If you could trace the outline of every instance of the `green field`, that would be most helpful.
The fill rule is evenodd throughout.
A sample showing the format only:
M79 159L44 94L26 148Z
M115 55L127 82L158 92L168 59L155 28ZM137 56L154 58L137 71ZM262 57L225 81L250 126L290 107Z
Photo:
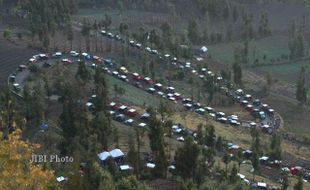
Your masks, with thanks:
M144 106L142 107L149 106L155 106L159 105L160 101L160 97L155 97L152 95L148 93L122 81L112 76L108 75L106 75L106 80L109 87L109 91L111 96L114 96L114 85L116 85L125 89L125 94L122 96L117 97L123 102L127 102L134 105L139 106Z
M274 65L258 67L255 68L256 71L269 72L273 73L274 74L295 74L300 72L302 66L310 66L310 61L308 60L304 60L306 61L300 61L288 64L278 65ZM310 70L308 69L305 71L308 73L310 73Z
M254 41L254 40L250 42L249 47L249 61L251 64L257 59L259 59L259 63L270 63L271 58L272 59L277 60L279 57L280 59L282 55L287 55L289 54L288 43L288 38L284 36L273 36L259 40ZM209 52L212 57L219 62L225 64L229 64L233 63L234 59L234 52L235 48L242 47L243 47L243 44L238 42L234 42L232 43L225 43L213 45L209 46ZM264 55L266 55L266 61L263 60Z

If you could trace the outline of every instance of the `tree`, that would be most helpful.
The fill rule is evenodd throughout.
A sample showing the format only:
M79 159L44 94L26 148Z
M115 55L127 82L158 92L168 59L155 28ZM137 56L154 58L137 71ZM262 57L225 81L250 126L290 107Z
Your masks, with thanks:
M230 156L226 150L223 155L222 160L225 164L225 172L227 175L228 169L228 165L231 160Z
M183 179L187 179L194 178L198 160L199 152L199 146L194 143L192 138L190 137L186 137L184 144L184 146L180 148L176 151L175 160L176 164L176 168L177 174L179 174Z
M238 172L236 165L234 164L230 174L229 179L231 183L236 183L236 182L238 179L238 174L237 176Z
M298 177L298 181L294 186L294 190L303 190L303 180L302 175L299 175Z
M6 27L3 32L3 38L7 39L8 40L11 38L12 34L12 30L8 27Z
M158 108L158 111L161 117L161 121L165 121L170 115L171 114L171 110L169 106L161 100L160 101Z
M204 143L204 136L202 128L203 128L203 124L200 123L197 127L197 134L196 138L199 145L203 145Z
M112 133L112 129L110 121L110 119L108 118L106 113L102 111L98 112L92 122L92 133L97 134L99 143L102 145L103 149L107 150L108 148L109 137Z
M276 134L273 134L272 137L270 147L270 158L273 160L281 160L282 156L281 142L281 138L280 135Z
M0 162L1 166L0 179L0 189L14 189L18 190L31 189L58 189L55 183L54 184L55 177L52 171L45 169L45 170L34 162L31 162L32 156L39 147L40 146L21 140L21 130L16 129L16 131L9 135L7 139L2 139L0 142L0 147L1 155Z
M86 45L86 49L89 53L90 49L90 39L91 25L87 22L84 20L84 21L81 32L82 35L85 39Z
M269 94L272 87L273 81L272 77L270 72L268 72L266 76L267 85L266 83L267 87L266 85L266 90L267 96Z
M211 125L207 127L206 128L205 143L207 146L213 150L215 143L215 130L213 125Z
M187 28L188 35L188 39L194 44L196 44L198 41L199 37L199 33L196 21L194 20L193 20L189 22L188 29Z
M216 141L216 145L215 146L216 150L221 152L223 150L223 146L222 137L220 136L218 136Z
M78 69L75 76L78 81L82 81L82 84L85 85L89 80L91 76L89 70L88 70L84 61L79 61L79 64Z
M129 138L128 146L129 144L129 150L127 154L127 159L129 164L134 168L134 172L136 175L136 177L138 177L138 173L139 165L138 167L139 161L138 163L137 157L139 157L139 155L136 149L135 141L133 139L131 135Z
M259 170L259 157L257 152L255 151L254 150L252 156L251 160L253 169L253 182L255 179L255 175Z
M113 178L109 172L104 170L101 173L101 178L100 183L98 189L99 190L104 190L108 189L110 190L114 190L116 189L115 186Z
M239 172L241 167L243 155L242 150L238 150L237 154L236 155L236 159L238 163L238 172Z
M129 177L124 177L119 180L116 184L116 189L119 190L152 190L149 187L139 182L135 176L127 176Z
M268 18L267 13L265 13L265 12L261 14L258 30L258 34L262 37L266 37L271 35L271 30L269 26L269 22Z
M282 190L287 190L288 186L289 188L289 183L288 178L286 175L283 179L282 186Z
M157 119L155 114L151 114L151 118L149 122L149 132L150 146L153 153L155 157L155 162L156 166L154 172L156 176L161 177L165 177L166 175L166 169L168 165L167 159L165 151L164 132L163 127L161 122Z
M243 85L242 84L242 69L238 62L235 62L233 65L233 71L234 75L233 80L234 78L234 83L239 86Z
M71 24L70 23L67 27L66 34L67 32L67 39L70 43L70 48L72 51L73 41L74 37L73 28Z
M305 78L305 74L306 68L304 67L302 67L300 73L299 78L297 84L296 94L296 98L300 103L302 106L307 100L307 92Z

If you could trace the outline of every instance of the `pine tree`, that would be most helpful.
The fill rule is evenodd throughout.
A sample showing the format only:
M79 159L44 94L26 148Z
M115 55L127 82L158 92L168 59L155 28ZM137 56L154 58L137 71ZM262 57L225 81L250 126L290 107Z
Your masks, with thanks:
M167 159L165 151L164 132L162 124L156 117L155 114L151 114L151 118L149 122L149 132L150 146L153 153L155 157L155 163L156 165L154 174L159 177L165 177L166 175L166 169L168 165Z
M243 85L242 84L242 69L238 62L235 62L233 65L233 71L234 75L233 80L234 78L234 83L239 86Z
M307 93L305 77L306 68L304 67L302 67L301 70L297 84L296 94L296 98L300 103L302 106L307 100Z
M187 33L188 31L188 39L194 44L196 44L198 41L199 37L199 33L196 21L194 20L190 21L190 22L188 26Z
M206 128L205 143L207 146L213 150L213 149L215 145L215 129L213 125L211 125L207 127Z
M177 174L178 174L184 179L189 179L194 177L197 165L199 153L199 146L194 143L192 138L190 137L186 137L184 144L184 146L180 148L176 151L175 160L176 164L176 168Z
M89 70L88 70L84 61L80 61L79 64L77 72L75 76L78 81L82 81L82 84L85 85L89 80L91 75L90 74Z
M99 111L94 119L93 118L92 125L92 132L93 134L97 134L99 143L101 143L102 146L104 150L108 150L108 147L109 137L112 133L112 129L113 130L111 126L110 119L108 118L106 113L102 111L100 111L100 113Z
M255 176L256 174L259 170L259 157L257 152L256 150L254 151L253 152L251 160L253 169L253 181L255 180Z
M272 137L270 147L270 158L273 160L281 160L282 156L281 141L280 136L276 134L273 134Z
M203 129L202 131L203 127L203 124L200 123L197 127L197 133L195 134L197 134L196 138L199 145L203 145L204 144L204 140Z
M228 169L228 165L231 160L230 156L226 150L223 155L222 160L224 162L225 166L225 172L227 175Z
M294 186L294 190L303 190L303 179L301 175L298 176L298 181Z
M236 165L234 164L230 174L229 179L231 183L236 183L238 179L238 174L237 176L238 172Z

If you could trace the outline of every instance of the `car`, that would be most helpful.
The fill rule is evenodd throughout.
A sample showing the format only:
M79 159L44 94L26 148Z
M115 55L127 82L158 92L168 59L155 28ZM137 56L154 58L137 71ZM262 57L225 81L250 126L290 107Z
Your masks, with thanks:
M126 113L127 116L131 117L135 117L137 114L136 110L131 108L132 109L129 109Z
M235 92L236 95L241 96L245 93L244 92L242 89L237 89Z
M156 91L156 89L152 88L147 88L146 91L152 94L154 94Z
M62 53L60 52L56 52L52 54L52 58L60 58L62 55Z
M119 70L119 72L125 75L129 74L128 73L128 71L126 67L120 67Z
M260 106L261 102L259 99L256 99L253 101L253 105L256 106Z
M201 108L199 108L195 110L195 112L201 115L204 115L205 113L205 109Z
M264 111L260 111L259 113L259 117L262 121L263 120L266 118L266 115Z
M93 56L93 59L96 64L101 64L102 63L102 59L101 58L97 56Z
M246 94L244 97L244 100L251 101L252 97L250 94Z
M122 81L128 82L128 80L127 76L123 75L118 75L119 79L124 80Z
M49 56L46 54L39 54L39 56L38 56L40 60L48 60Z
M115 116L115 120L119 122L124 122L125 120L126 119L124 114L119 114Z
M175 88L170 86L166 88L167 93L175 93Z
M132 126L134 122L134 120L132 119L127 119L127 121L126 119L124 123L129 126Z
M108 66L113 66L113 63L111 59L104 59L104 64Z
M113 71L112 74L114 76L118 76L119 74L119 72L115 71Z
M109 105L112 110L118 110L119 108L115 102L111 102Z
M141 121L142 120L146 120L145 121L149 120L150 116L150 114L146 112L144 113L140 116Z
M241 105L243 106L247 106L248 105L248 101L247 100L243 100L242 102L241 100Z
M20 84L16 83L14 83L13 86L15 91L19 92L20 90L21 92L21 88Z
M27 66L25 65L19 65L18 70L18 71L22 72L20 71L23 71L27 69Z
M147 77L145 77L144 80L145 83L150 85L154 83L153 82L151 78Z
M181 94L180 94L176 92L175 94L174 92L174 96L176 99L177 100L181 99Z
M143 87L140 82L135 82L134 85L135 86L138 88L143 88Z
M139 122L138 127L143 128L145 128L147 126L146 123L140 123Z
M137 73L132 73L133 79L133 80L138 81L142 80L141 79L141 76Z
M86 106L88 109L89 110L91 111L95 109L94 104L92 102L88 102L87 101Z
M127 106L123 105L121 106L120 106L118 110L119 110L119 112L125 113L127 110L128 109Z
M154 89L155 88L159 90L161 90L163 86L161 83L157 83L154 85Z
M9 81L11 82L15 82L16 78L16 76L12 74L12 75L9 76Z
M103 29L100 33L103 35L106 35L108 33L104 30Z
M209 107L205 107L204 109L209 113L212 113L213 112L213 108Z
M135 46L136 48L141 49L142 45L141 43L136 43Z
M79 53L75 51L70 51L69 54L71 57L78 57L79 55Z
M171 128L173 133L177 134L181 134L183 130L179 125L173 125Z
M73 62L69 59L65 59L67 58L60 60L65 64L72 64Z

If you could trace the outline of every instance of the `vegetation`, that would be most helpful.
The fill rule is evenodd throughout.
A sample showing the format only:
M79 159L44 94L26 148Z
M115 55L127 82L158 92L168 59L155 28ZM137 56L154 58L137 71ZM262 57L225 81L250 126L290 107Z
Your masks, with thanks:
M23 87L22 95L23 99L17 104L9 91L5 91L1 97L0 108L0 126L3 132L3 139L0 143L1 154L5 155L0 161L4 167L1 174L0 189L57 189L55 182L55 173L67 176L69 180L64 185L64 189L132 189L145 190L152 189L143 183L159 179L175 182L182 189L230 189L235 190L250 189L239 178L238 173L242 172L242 165L246 162L241 149L233 153L228 147L226 137L218 135L209 117L204 118L198 126L193 139L189 131L184 130L184 143L170 142L173 135L171 127L175 122L169 117L182 109L171 107L169 103L103 73L103 68L98 64L92 71L81 55L78 66L68 66L70 71L63 68L59 62L51 67L57 67L57 76L51 76L36 64L32 64L28 67L30 72L28 80ZM231 89L234 85L241 88L249 84L247 67L274 64L308 58L305 27L302 22L297 28L297 21L292 20L289 29L289 36L284 38L285 48L274 56L262 51L267 45L263 43L262 48L255 48L259 42L277 38L277 34L270 21L272 17L268 11L251 14L241 1L210 0L206 1L199 0L179 2L175 1L133 1L63 0L50 0L46 1L28 0L25 1L3 1L6 6L13 4L14 16L25 21L32 44L40 43L40 48L47 52L51 49L51 40L60 44L70 42L70 50L79 47L79 53L84 51L112 57L125 66L166 85L178 84L184 88L184 94L193 100L227 109L234 104L221 96L217 78L220 72L226 82L226 87ZM74 156L75 161L65 166L27 163L32 153L48 153L55 150L50 147L41 149L21 139L22 134L34 130L47 121L55 125L52 130L41 130L45 139L50 140L47 134L61 137L54 141L61 156ZM253 181L257 181L262 171L259 157L267 155L273 160L283 160L282 136L276 133L270 137L270 144L266 145L265 136L253 129L251 144L246 144L253 152L248 164L252 169ZM166 52L185 62L189 62L200 70L204 68L221 67L205 80L198 81L182 70L174 71L166 59L156 59L147 54L138 55L127 42L128 39L134 39L153 49ZM151 116L145 129L126 126L133 134L123 134L123 125L113 121L107 106L111 99L143 109L146 107ZM110 158L103 164L98 161L98 152L120 147L119 141L126 141L127 154L125 160L133 168L132 172L124 173L119 170L117 164ZM220 47L232 45L230 58L231 66L225 67L213 61L214 52L201 53L198 48L207 44L209 50L218 45L221 57L225 57L226 51ZM302 105L307 103L307 71L302 67L296 86L296 98ZM100 39L99 35L101 30L112 31L116 34L120 34L125 41L122 47L108 39ZM102 16L91 19L77 15L81 6L96 7ZM151 15L138 25L129 19L128 12L135 15L137 10ZM278 86L276 77L267 72L265 92L271 95L272 88ZM14 31L8 26L3 32L3 37L9 40L13 38ZM148 159L142 156L151 157L151 162L155 164L155 168L151 169L144 166ZM293 188L302 189L304 185L301 176ZM289 181L284 177L283 189L288 189ZM58 102L48 99L55 96L60 97ZM57 114L50 108L58 105ZM129 137L128 139L120 139L120 134ZM93 105L89 108L85 106L85 101ZM25 135L25 139L37 140L35 135L33 139ZM86 100L91 93L96 95ZM54 45L54 49L58 51L58 45ZM171 169L170 165L174 165L176 169ZM160 13L153 11L161 9ZM67 51L66 45L62 48Z

